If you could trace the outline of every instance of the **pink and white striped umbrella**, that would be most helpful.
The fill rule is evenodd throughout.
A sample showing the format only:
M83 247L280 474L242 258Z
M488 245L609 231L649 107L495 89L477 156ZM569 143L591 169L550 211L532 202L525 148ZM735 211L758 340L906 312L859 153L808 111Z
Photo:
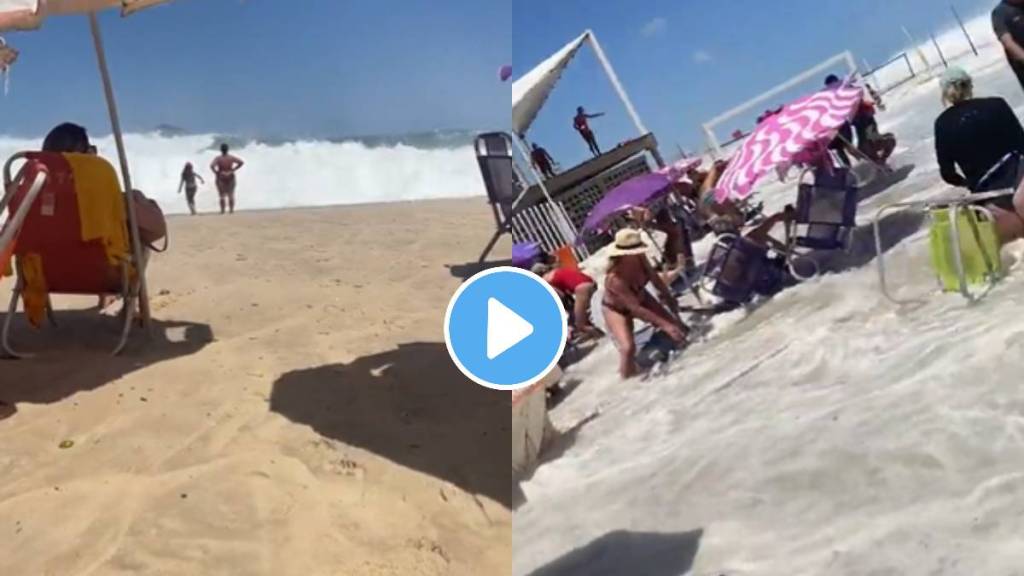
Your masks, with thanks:
M777 167L786 167L796 163L807 163L816 154L820 154L835 137L841 127L855 116L864 98L863 88L851 85L845 85L836 89L827 89L800 99L786 106L777 114L770 117L757 126L731 159L715 190L715 198L719 203L729 199L742 200L749 197L759 179Z

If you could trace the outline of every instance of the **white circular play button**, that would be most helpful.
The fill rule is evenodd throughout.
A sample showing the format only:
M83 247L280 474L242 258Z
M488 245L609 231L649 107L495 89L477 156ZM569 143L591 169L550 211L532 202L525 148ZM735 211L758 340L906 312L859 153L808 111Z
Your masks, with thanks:
M529 272L513 267L499 267L479 273L461 285L452 298L447 309L444 328L447 348L455 365L474 382L492 389L511 390L527 387L537 382L555 367L564 350L567 336L566 313L557 294L544 280Z

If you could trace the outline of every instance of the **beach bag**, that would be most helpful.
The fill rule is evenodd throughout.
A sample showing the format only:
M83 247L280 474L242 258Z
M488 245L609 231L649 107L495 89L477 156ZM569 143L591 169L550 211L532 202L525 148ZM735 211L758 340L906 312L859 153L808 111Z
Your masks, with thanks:
M512 252L512 266L528 270L536 263L542 260L542 251L539 245L535 243L518 243L513 245Z
M169 242L167 230L166 219L158 203L137 190L132 191L139 232L140 241L155 252L166 252ZM156 244L161 240L165 240L162 248L157 248Z

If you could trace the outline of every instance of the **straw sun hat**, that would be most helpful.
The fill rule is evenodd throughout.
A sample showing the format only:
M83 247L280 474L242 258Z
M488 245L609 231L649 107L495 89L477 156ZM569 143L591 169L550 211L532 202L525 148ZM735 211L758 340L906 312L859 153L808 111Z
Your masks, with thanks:
M626 228L616 232L614 244L609 252L609 257L615 257L641 254L645 254L648 247L643 241L639 231L631 228Z

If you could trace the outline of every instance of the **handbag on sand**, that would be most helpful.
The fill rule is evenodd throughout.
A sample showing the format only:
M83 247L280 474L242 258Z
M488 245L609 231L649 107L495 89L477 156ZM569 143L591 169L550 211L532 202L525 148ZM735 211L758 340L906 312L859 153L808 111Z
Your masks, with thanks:
M147 197L141 192L133 189L133 198L138 226L140 241L155 252L166 252L169 242L166 220L161 208L156 201ZM162 239L164 240L163 248L156 248L155 244Z

